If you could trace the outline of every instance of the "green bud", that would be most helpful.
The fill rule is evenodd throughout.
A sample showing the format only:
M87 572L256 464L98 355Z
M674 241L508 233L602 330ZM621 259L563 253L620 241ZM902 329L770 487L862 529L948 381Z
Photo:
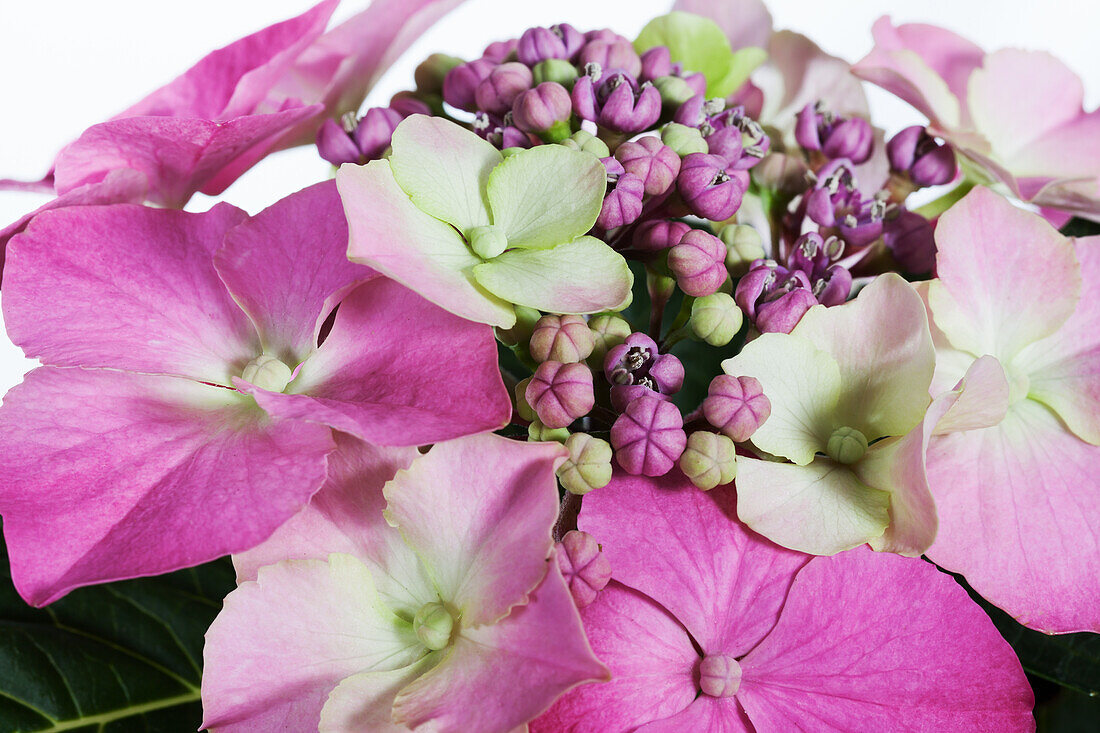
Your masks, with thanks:
M826 453L838 463L848 465L858 462L864 455L868 447L868 442L864 434L855 428L847 427L840 427L834 431L827 442Z
M448 609L440 602L429 602L421 607L416 613L413 620L413 628L419 640L429 649L434 651L442 649L449 645L456 620Z
M751 226L739 224L731 224L722 228L718 237L725 243L727 250L725 262L727 268L731 274L738 277L747 273L753 261L764 258L766 255L760 233Z
M704 431L696 431L689 436L686 447L679 460L679 465L684 474L699 488L705 491L732 482L737 474L736 457L736 447L733 441L725 435Z
M696 94L683 78L672 76L665 76L654 79L653 84L661 95L662 103L665 110L674 110Z
M571 90L578 76L577 69L568 61L564 59L547 59L535 65L532 69L532 73L535 86L544 82L555 82Z
M743 314L740 308L729 294L717 292L710 295L696 299L692 305L689 325L695 336L714 347L721 347L728 344L740 330L743 322Z
M292 370L285 364L277 358L268 354L264 354L249 362L245 367L241 375L242 379L260 388L273 392L282 392L292 379Z
M591 153L600 158L604 158L610 156L610 150L605 142L584 130L579 130L563 141L560 144L575 150L580 150Z
M473 228L467 232L466 237L471 248L476 255L486 260L494 258L503 253L508 245L507 236L502 228L494 225L486 225Z
M682 157L692 153L707 153L710 149L699 129L672 122L663 127L661 133L662 142Z
M522 305L515 305L516 323L509 329L496 328L495 332L498 340L506 346L513 347L522 344L526 344L529 340L536 324L542 315L539 311Z
M533 408L529 404L525 395L526 389L532 378L528 377L520 381L514 389L516 413L524 420L530 422L535 420L537 416Z
M569 457L557 470L557 475L564 488L573 494L582 495L607 485L612 477L612 462L613 450L609 443L585 433L576 433L569 436L564 445L569 451Z
M568 438L570 434L568 428L560 428L554 429L546 427L537 417L530 422L528 429L528 438L529 442L547 442L554 441L564 443Z
M609 314L604 314L593 317L588 321L588 325L594 336L594 346L591 354L586 361L593 369L602 370L604 359L608 351L625 341L632 331L630 324L620 316Z
M418 65L414 72L414 78L418 91L428 94L441 95L444 78L450 70L463 63L462 58L437 53L430 56Z

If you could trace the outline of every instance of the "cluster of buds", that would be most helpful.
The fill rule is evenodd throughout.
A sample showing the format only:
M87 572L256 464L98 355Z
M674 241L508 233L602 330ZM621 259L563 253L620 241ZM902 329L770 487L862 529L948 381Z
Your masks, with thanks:
M316 142L319 154L325 160L336 166L346 163L364 164L369 161L382 158L390 146L392 134L401 121L412 114L428 114L432 111L426 103L411 96L402 94L394 97L389 107L371 107L360 117L353 112L348 112L337 121L330 119L325 121L319 129Z

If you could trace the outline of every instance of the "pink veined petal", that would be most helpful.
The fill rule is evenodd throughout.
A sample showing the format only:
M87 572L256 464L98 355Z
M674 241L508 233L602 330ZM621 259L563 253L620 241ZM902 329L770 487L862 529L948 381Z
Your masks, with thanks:
M1050 633L1100 630L1100 533L1095 520L1100 512L1100 493L1091 490L1100 474L1100 447L1089 445L1068 431L1047 408L1031 400L1023 400L1010 407L1007 417L997 427L934 437L927 456L930 483L939 511L941 529L927 556L949 570L962 573L977 591L1025 625Z
M686 630L664 609L647 596L612 580L597 596L595 601L580 611L592 649L611 671L611 681L582 685L565 694L544 714L530 724L532 733L614 733L632 730L651 721L666 719L687 708L698 693L693 675L700 659Z
M638 728L636 733L682 733L686 731L706 731L710 733L755 733L756 729L752 725L747 716L734 697L718 698L702 694L684 710L669 718L652 722Z
M762 0L726 0L722 2L715 2L711 0L676 0L672 9L695 14L711 19L720 27L729 39L731 47L734 51L751 46L766 48L772 33L772 17Z
M375 446L343 433L334 433L337 450L329 455L325 483L304 508L277 529L266 541L251 549L233 556L238 582L255 579L259 568L286 559L324 559L334 552L356 556L369 568L377 591L389 608L412 617L422 605L438 599L437 592L427 578L416 555L405 543L399 531L388 524L383 515L387 503L381 489L398 471L407 468L418 455L415 448L391 448Z
M23 383L9 391L0 412L0 506L16 586L30 604L45 605L81 585L166 572L204 562L258 544L306 503L324 480L326 455L334 448L330 430L319 426L270 419L234 391L172 377L148 376L107 370L43 367L28 374Z
M1040 212L1055 226L1062 226L1073 215L1100 222L1100 177L1084 179L1023 179L1020 187L1027 187L1031 193L1027 197L1029 201L1041 207Z
M45 211L72 206L79 206L115 203L127 203L140 204L145 200L148 188L148 180L144 174L130 169L122 169L108 172L101 181L80 186L62 195L55 198L0 230L0 274L2 274L7 246L11 238L25 230L31 220Z
M336 304L357 284L376 275L371 269L348 261L346 255L348 233L341 203L334 182L326 181L306 188L281 200L228 232L214 259L215 268L230 293L256 326L264 352L274 355L293 368L317 348L318 335L324 320Z
M274 24L210 53L181 75L114 118L118 119L141 116L189 117L213 120L225 120L254 113L258 104L268 95L273 85L283 78L304 50L322 34L339 0L324 0L299 16Z
M1030 347L1018 357L1018 366L1030 375L1029 397L1048 405L1082 439L1094 445L1100 445L1100 235L1075 240L1075 250L1081 266L1083 289L1075 311L1058 332Z
M969 352L954 348L942 330L937 326L929 302L929 290L934 280L913 283L913 287L921 297L925 305L928 326L935 350L936 365L929 391L934 399L956 389L975 362L975 355ZM995 357L989 356L990 361L999 364ZM999 422L999 418L988 424Z
M351 556L334 554L327 560L288 560L260 569L257 580L244 583L226 597L223 608L206 634L202 688L204 715L203 728L236 731L288 730L299 731L317 729L327 697L342 680L368 670L386 672L404 669L425 655L409 621L400 618L379 602L367 567Z
M3 314L10 338L30 356L58 366L100 367L183 376L224 385L261 351L254 327L229 295L214 269L212 256L228 229L247 218L245 213L227 204L219 204L206 213L196 214L125 205L71 208L44 213L10 243L4 283Z
M993 356L983 356L972 363L954 389L938 396L928 410L932 416L940 415L932 427L935 435L991 427L1000 423L1006 415L1009 403L1009 387L1003 368Z
M980 47L968 40L946 29L931 25L915 23L901 25L894 28L897 37L905 47L913 51L938 75L944 80L952 94L959 100L966 100L968 83L973 71L982 66L987 54ZM962 122L967 123L967 111L964 105Z
M464 627L495 623L524 599L544 578L552 545L551 530L557 515L556 467L567 454L557 443L520 443L490 433L438 443L383 489L388 503L386 519L399 529L409 546L416 552L442 598L460 610Z
M968 87L969 106L976 130L988 140L996 157L1016 175L1040 175L1069 176L1073 173L1059 173L1059 163L1064 164L1067 150L1050 161L1029 152L1028 148L1037 142L1049 153L1054 153L1051 145L1058 136L1057 128L1070 124L1083 115L1082 107L1084 92L1083 83L1069 68L1049 53L1004 48L987 56L982 67L971 75ZM1077 153L1082 155L1081 163L1092 162L1091 172L1094 177L1100 172L1096 155L1086 155L1089 150L1100 150L1094 141ZM1024 156L1019 162L1013 159L1021 151ZM1068 169L1079 169L1071 163Z
M1022 177L1033 176L1040 179L1073 179L1082 178L1095 182L1100 173L1100 143L1096 142L1100 134L1100 109L1087 114L1082 113L1058 126L1045 129L1036 140L1016 151L1006 163L1016 175Z
M339 683L329 695L320 714L319 733L344 733L348 731L368 731L372 733L408 733L409 727L392 722L392 711L394 700L400 691L438 663L445 653L439 652L427 655L410 665L396 670L364 672L348 677Z
M424 724L441 733L480 731L487 733L508 733L544 712L562 693L584 682L609 680L608 669L594 656L583 631L578 613L556 563L552 563L544 581L535 589L526 605L515 607L507 617L492 625L464 626L453 643L453 649L437 666L400 691L393 706L393 720L414 729Z
M332 330L322 346L303 363L287 394L268 392L239 381L241 388L251 393L265 410L276 416L322 423L380 445L420 445L502 427L510 419L511 403L498 371L495 341L491 329L445 312L389 279L377 278L360 285L341 303Z
M956 582L922 560L856 549L834 557L813 559L796 577L777 625L761 643L741 660L743 679L737 697L759 730L943 730L998 731L1031 729L1032 690L1014 653L985 614Z
M728 486L704 492L693 486L677 468L660 478L616 476L609 485L587 496L577 525L599 541L612 566L612 579L645 593L669 610L688 630L705 652L739 656L753 647L774 625L794 572L808 560L806 555L782 549L745 529L736 519L734 491Z
M1074 311L1081 289L1081 273L1072 242L1036 215L1016 207L987 188L977 187L940 218L936 228L938 282L929 286L928 298L937 328L944 332L953 346L978 356L993 355L1005 366L1027 345L1058 331ZM1044 262L1041 269L1033 265L1038 261ZM1030 304L1023 311L1018 304Z
M58 155L55 174L56 188L61 195L83 185L102 180L110 170L128 168L144 173L149 181L148 201L167 207L181 208L200 188L212 193L220 192L203 188L237 158L257 147L271 144L279 134L306 119L316 116L322 110L319 105L293 107L269 114L240 116L226 121L150 116L119 119L93 125ZM258 160L258 156L252 156L252 164Z

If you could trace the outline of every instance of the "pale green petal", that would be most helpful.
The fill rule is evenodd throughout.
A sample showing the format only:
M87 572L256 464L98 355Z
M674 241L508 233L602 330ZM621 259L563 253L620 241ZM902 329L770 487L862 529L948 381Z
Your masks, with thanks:
M929 488L925 466L926 446L936 415L930 415L928 423L922 422L905 436L888 438L871 445L863 459L851 467L860 481L865 485L888 493L890 498L890 524L883 535L870 541L875 550L892 552L912 557L919 557L931 546L936 536L938 521L935 503Z
M866 486L849 467L840 465L824 457L804 466L749 458L738 456L737 513L741 521L760 534L785 547L813 554L830 555L861 545L882 535L890 521L890 495L886 492Z
M550 249L526 249L512 250L490 261L476 266L473 271L476 279L486 290L506 301L547 312L565 314L582 314L621 309L630 302L633 276L624 258L598 239L586 236Z
M460 126L442 118L413 115L398 125L393 135L390 162L395 180L419 209L454 226L463 233L475 226L491 224L485 193L490 173L502 160L500 152L484 139Z
M514 325L515 315L511 306L484 290L473 278L473 268L482 261L471 253L459 234L450 226L428 215L416 207L395 181L387 161L373 161L365 166L343 165L337 173L336 179L349 227L349 260L367 265L416 292L440 307L467 319L505 328Z
M803 337L787 334L767 333L746 345L738 355L722 362L723 371L732 376L751 376L760 381L764 394L771 401L771 414L752 436L752 443L766 452L787 458L802 466L810 463L817 452L824 451L829 437L834 429L842 425L836 422L837 405L841 394L841 374L836 360Z
M557 145L546 145L515 153L494 169L488 179L488 198L494 224L504 229L510 247L552 247L572 240L590 231L600 212L606 186L606 170L600 160L591 154Z
M842 394L838 407L839 424L859 429L869 440L905 434L922 419L929 404L929 388L935 368L935 351L929 329L925 306L920 296L901 276L891 273L877 278L864 288L855 300L833 307L816 306L805 314L792 333L805 338L834 358L840 369Z

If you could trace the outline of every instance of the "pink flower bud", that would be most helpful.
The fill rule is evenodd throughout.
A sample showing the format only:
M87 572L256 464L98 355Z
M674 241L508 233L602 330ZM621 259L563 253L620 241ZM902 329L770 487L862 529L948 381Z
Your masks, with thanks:
M555 361L546 361L541 364L532 377L525 394L526 399L544 425L552 429L565 428L575 420L587 414L594 406L593 380L591 371L582 363L563 363Z
M656 219L645 222L636 229L633 238L633 248L647 252L655 252L670 248L678 244L680 240L691 228L688 224L680 221L665 219Z
M739 663L735 658L722 654L713 655L707 654L701 662L699 670L700 678L699 685L703 694L714 697L732 697L738 692L742 677L742 671Z
M496 65L488 59L478 59L473 61L459 65L450 70L444 78L443 87L443 97L445 102L453 107L470 112L477 111L476 90L481 81L485 79Z
M624 71L633 77L638 77L642 70L642 61L629 41L616 40L591 40L581 50L578 62L578 66L582 68L591 63L599 64L603 70L619 70Z
M531 87L533 80L531 70L523 64L516 62L507 62L495 67L478 85L475 92L475 98L478 108L491 114L502 115L511 110L514 101L519 94Z
M625 142L616 151L615 156L623 165L626 171L637 176L644 182L646 194L653 196L665 193L674 184L681 165L681 159L671 148L663 144L660 139L654 136L646 136L638 140Z
M323 159L336 166L346 163L358 163L360 159L360 151L347 130L338 121L331 119L326 119L319 128L316 140L316 144L320 155Z
M582 608L592 603L600 590L606 586L611 577L611 567L607 557L602 554L598 542L590 534L577 530L573 530L565 534L561 542L556 544L555 551L559 567L578 608Z
M403 119L402 115L393 108L369 108L359 123L354 135L355 140L365 160L379 159L390 145L393 132Z
M612 426L610 438L620 466L629 473L637 475L656 476L664 475L673 467L683 452L687 442L687 436L683 429L683 421L679 409L674 405L655 396L644 395L632 401Z
M561 85L554 82L543 82L534 88L523 92L517 96L513 103L512 111L515 126L524 131L539 134L550 130L556 125L560 128L561 138L567 137L570 132L568 123L572 112L570 93Z
M613 188L606 194L596 224L604 229L610 229L631 224L641 215L645 191L642 179L630 173L620 174Z
M716 377L710 384L708 390L708 397L704 399L702 407L706 420L735 442L746 442L770 414L770 402L757 379L748 376L736 377L722 374Z
M519 61L529 66L533 66L546 59L567 59L569 55L562 37L554 33L551 29L542 27L534 27L526 30L519 38L516 50Z
M587 358L592 352L595 342L594 335L583 317L576 315L545 315L538 320L532 333L529 346L531 356L539 363L550 360L565 363L578 362Z
M748 175L742 170L726 170L726 161L718 156L694 152L683 159L677 180L678 190L692 211L702 218L719 221L732 217L740 207L742 198L748 187Z
M678 244L671 248L668 255L668 266L676 278L678 285L688 296L701 297L714 294L729 275L725 267L726 247L719 238L700 229L692 229L683 236Z
M660 77L668 76L673 74L673 68L670 50L663 46L656 46L645 51L641 56L641 76L643 80L653 81Z
M762 333L789 333L798 323L806 312L818 302L810 290L803 288L796 288L771 301L758 305L755 324Z
M482 57L496 64L503 62L517 50L518 40L514 38L506 40L492 42L483 49Z

